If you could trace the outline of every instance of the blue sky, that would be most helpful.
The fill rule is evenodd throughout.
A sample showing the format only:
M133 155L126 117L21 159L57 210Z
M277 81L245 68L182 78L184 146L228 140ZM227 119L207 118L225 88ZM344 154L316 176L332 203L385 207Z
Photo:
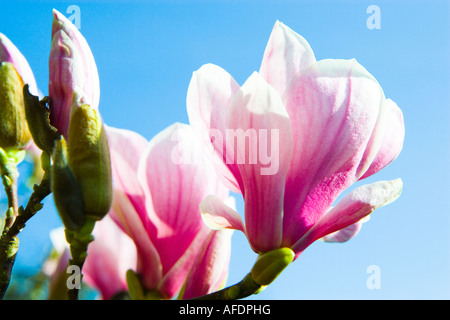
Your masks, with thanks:
M406 135L403 150L396 161L363 183L402 178L404 185L403 194L395 203L377 210L355 238L344 244L314 243L266 290L250 299L450 299L450 289L449 132L450 64L450 1L353 1L100 1L67 1L51 2L1 1L0 31L12 40L29 61L42 93L48 94L48 59L51 37L52 9L56 9L70 17L66 10L71 4L80 7L81 31L90 45L99 70L101 90L100 108L104 121L111 126L131 129L149 138L174 122L188 122L185 102L188 85L193 72L206 63L214 63L226 69L241 85L252 72L259 69L266 44L275 21L281 21L300 34L309 42L317 58L356 58L380 83L386 95L400 106L405 117ZM49 248L48 231L60 224L50 197L42 211L30 221L20 236L21 245L15 268L33 268L41 262ZM233 235L233 249L228 284L242 280L257 258L240 233ZM368 30L366 22L370 16L365 9L374 4L380 8L381 29ZM370 266L379 267L381 288L369 289L366 283L371 274L366 272ZM242 214L242 203L238 196L238 208Z

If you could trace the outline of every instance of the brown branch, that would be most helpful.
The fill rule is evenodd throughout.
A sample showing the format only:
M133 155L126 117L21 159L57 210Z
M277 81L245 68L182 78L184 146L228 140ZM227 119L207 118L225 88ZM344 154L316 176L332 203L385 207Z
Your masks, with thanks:
M0 239L0 299L3 299L10 282L11 274L19 244L18 235L30 218L33 217L36 212L42 209L43 205L41 202L45 197L51 193L50 183L48 173L45 173L40 185L35 185L31 196L25 209L21 207L17 210L16 219L12 218L13 223L9 226L6 224L2 235ZM12 204L14 200L9 200ZM7 222L11 224L11 220Z

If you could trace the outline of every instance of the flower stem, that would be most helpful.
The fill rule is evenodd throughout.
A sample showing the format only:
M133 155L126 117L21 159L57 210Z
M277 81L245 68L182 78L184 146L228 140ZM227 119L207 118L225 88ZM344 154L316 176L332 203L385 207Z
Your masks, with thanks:
M1 150L2 155L0 163L0 171L2 178L3 184L5 188L5 192L7 196L8 202L8 209L6 215L4 229L5 231L11 227L18 212L17 187L17 182L18 172L14 160L7 156L5 152Z
M76 266L80 273L79 276L79 281L78 285L75 285L68 288L68 294L69 300L78 300L79 292L81 288L81 283L83 276L82 272L83 266L87 256L87 252L89 244L94 240L92 233L96 221L91 219L87 219L84 225L78 230L71 230L67 228L65 230L66 235L66 239L70 246L71 258L69 261L69 266Z
M86 259L86 255L81 252L87 252L87 244L84 248L80 248L74 249L72 245L70 249L72 257L69 261L69 265L78 267L78 270L80 270L80 280L79 285L75 286L72 286L72 287L68 289L68 296L69 300L78 300L79 294L79 292L81 288L81 282L83 275L81 271L82 271L83 266Z
M263 290L265 286L258 285L253 279L250 272L238 283L231 286L215 292L202 296L191 299L192 300L236 300L245 298L252 295L252 294L256 294Z
M7 234L13 224L18 212L17 189L17 175L18 177L17 169L14 163L2 149L1 152L0 171L8 202L8 208L6 212L4 225L0 242L0 297L2 299L10 282L10 278L19 243L17 237L9 237Z

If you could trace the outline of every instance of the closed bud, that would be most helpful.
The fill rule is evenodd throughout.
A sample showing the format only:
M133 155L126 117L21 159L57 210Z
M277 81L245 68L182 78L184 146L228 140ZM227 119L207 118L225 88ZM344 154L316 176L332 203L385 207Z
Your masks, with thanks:
M56 207L65 227L71 230L78 230L84 225L85 221L83 198L81 191L73 174L68 165L66 140L63 137L56 145L53 155L53 164L51 167L51 186Z
M20 76L24 84L29 85L31 94L38 95L38 91L35 79L32 71L28 62L24 56L20 51L4 34L0 33L0 62L6 62L11 63L14 67L16 71Z
M52 38L49 61L49 93L51 116L51 123L67 138L70 124L70 120L73 109L83 104L87 104L94 109L98 109L100 94L99 76L94 58L90 48L86 40L74 24L69 21L64 15L56 10L53 10Z
M69 165L77 181L83 195L86 216L95 220L101 220L109 211L112 201L112 190L111 163L108 143L106 135L99 112L88 105L83 105L75 109L70 120L68 145Z
M253 281L259 285L264 286L268 285L275 280L278 275L294 260L295 254L290 248L279 248L259 255L251 271L251 274Z
M22 90L23 86L23 80L17 72L12 63L6 62L1 62L0 65L0 147L4 149L23 149L31 140L31 136L25 116L24 102Z

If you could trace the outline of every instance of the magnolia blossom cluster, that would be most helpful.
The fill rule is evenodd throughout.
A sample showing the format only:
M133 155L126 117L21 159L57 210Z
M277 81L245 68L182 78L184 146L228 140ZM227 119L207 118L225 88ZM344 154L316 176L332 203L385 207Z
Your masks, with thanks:
M356 188L336 203L337 198L353 184L380 171L398 156L403 145L404 127L402 112L392 100L386 98L377 80L355 60L317 60L305 39L279 21L275 23L262 59L260 70L252 75L240 86L227 71L213 64L206 64L194 72L187 90L187 110L190 124L174 123L149 140L132 131L103 124L99 115L100 90L99 77L92 52L79 30L59 12L54 11L49 66L49 121L68 145L67 153L59 141L54 149L54 175L65 175L65 158L82 193L84 216L68 208L64 203L73 199L58 201L60 194L69 190L67 185L52 177L56 206L67 229L77 230L93 217L96 222L83 267L83 281L100 291L102 299L110 299L128 291L133 298L152 299L195 298L219 291L226 283L231 250L232 229L242 231L259 259L250 273L252 282L261 287L269 284L285 265L296 259L310 244L319 239L329 242L345 242L358 233L364 220L372 211L397 199L402 191L402 180L382 181ZM37 95L37 88L27 61L5 36L0 35L0 62L13 65L23 84L29 84L30 93ZM56 299L67 277L68 247L61 246L59 267L45 268L52 279L50 289ZM236 210L231 192L241 194L244 202L244 220ZM85 157L84 146L92 144L92 135L96 136L95 152ZM97 168L82 166L86 159L98 156ZM288 262L277 263L280 257ZM107 184L112 188L109 196Z

